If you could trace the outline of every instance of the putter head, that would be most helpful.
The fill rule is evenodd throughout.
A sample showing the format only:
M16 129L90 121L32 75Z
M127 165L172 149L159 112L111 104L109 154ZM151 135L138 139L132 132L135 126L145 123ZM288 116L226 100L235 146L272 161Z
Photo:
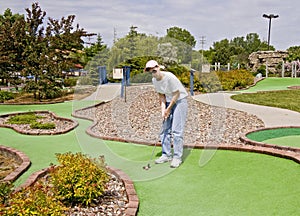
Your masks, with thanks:
M147 166L143 166L144 171L145 170L149 170L151 167L149 163Z

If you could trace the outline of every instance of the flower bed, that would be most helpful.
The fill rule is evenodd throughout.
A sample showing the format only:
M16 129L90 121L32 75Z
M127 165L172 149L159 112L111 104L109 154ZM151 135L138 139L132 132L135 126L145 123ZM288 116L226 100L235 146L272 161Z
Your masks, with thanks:
M53 112L47 111L33 111L35 112L14 113L1 115L0 118L0 127L4 127L11 128L18 132L22 134L33 135L54 135L63 134L68 132L72 130L78 126L78 122L74 120L66 118L56 116ZM56 126L53 128L46 129L36 128L32 128L31 129L30 124L11 124L8 122L10 118L15 116L29 114L33 113L38 116L41 117L37 122L41 124L52 124Z

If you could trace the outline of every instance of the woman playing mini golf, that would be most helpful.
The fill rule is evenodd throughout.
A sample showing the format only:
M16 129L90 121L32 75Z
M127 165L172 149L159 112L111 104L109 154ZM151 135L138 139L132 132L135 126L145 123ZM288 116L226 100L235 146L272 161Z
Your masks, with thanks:
M162 153L161 157L155 160L155 163L159 164L171 161L171 167L175 168L179 167L182 162L183 148L183 137L185 124L188 110L188 106L187 99L188 94L184 87L177 77L171 72L161 71L158 63L153 60L146 62L145 71L152 74L152 80L154 87L156 91L159 95L159 99L161 107L161 112L163 120L163 129L160 135L162 146ZM173 138L173 155L171 148L171 138Z

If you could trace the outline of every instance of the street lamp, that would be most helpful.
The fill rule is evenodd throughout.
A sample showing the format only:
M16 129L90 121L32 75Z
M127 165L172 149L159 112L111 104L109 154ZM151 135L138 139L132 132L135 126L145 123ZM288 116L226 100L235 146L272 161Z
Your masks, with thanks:
M263 13L263 17L269 19L269 23L268 38L268 49L269 51L270 41L270 37L271 23L271 19L274 18L278 18L279 16L280 15L268 14L270 15L264 14Z

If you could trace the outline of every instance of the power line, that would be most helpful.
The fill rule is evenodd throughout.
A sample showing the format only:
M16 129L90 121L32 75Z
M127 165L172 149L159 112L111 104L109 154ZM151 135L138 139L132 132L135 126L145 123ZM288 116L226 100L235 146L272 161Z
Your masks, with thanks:
M205 41L205 36L200 36L201 50L201 64L203 64L204 57L203 54L204 46L206 39Z
M200 36L200 42L202 51L204 49L204 45L206 40L205 41L205 36Z
M113 42L114 44L116 42L117 32L115 27L114 26L114 31L113 36L114 34L113 39L114 37Z

